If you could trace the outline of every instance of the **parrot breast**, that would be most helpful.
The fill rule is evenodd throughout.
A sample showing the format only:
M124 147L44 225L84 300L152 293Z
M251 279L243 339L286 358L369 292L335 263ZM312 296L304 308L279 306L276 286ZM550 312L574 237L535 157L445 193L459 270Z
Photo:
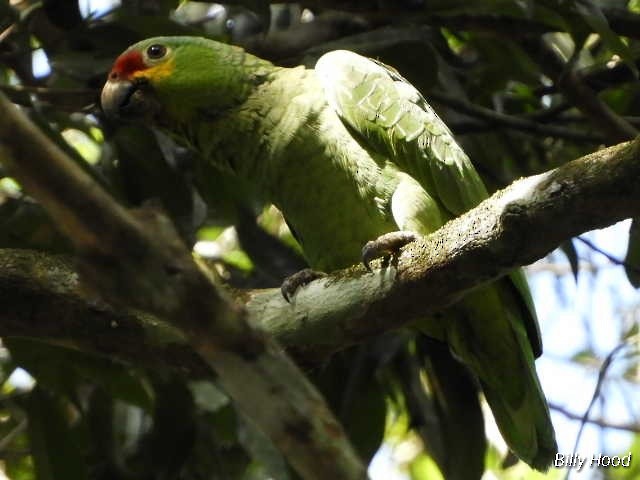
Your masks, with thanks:
M257 89L240 108L211 122L203 120L193 136L194 146L215 165L247 179L256 186L261 195L280 209L301 245L307 260L312 268L329 271L359 263L363 245L371 239L398 228L393 218L391 201L400 176L396 166L385 158L367 150L355 139L327 101L314 71L303 68L283 70L271 81Z

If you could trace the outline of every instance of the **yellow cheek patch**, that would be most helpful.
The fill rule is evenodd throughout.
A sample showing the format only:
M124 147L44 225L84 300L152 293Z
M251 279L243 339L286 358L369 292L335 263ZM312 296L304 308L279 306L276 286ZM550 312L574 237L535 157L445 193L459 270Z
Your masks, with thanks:
M134 72L131 77L136 78L143 77L151 80L158 80L168 76L172 74L174 70L175 64L172 58L171 59L152 67Z

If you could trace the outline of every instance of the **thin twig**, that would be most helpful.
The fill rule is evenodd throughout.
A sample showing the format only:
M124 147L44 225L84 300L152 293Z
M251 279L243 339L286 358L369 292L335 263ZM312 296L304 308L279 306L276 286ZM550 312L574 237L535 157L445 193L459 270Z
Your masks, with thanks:
M625 341L615 347L605 358L599 370L597 381L592 397L588 406L580 420L580 425L573 448L573 452L577 452L579 442L585 426L589 421L589 416L592 409L600 395L602 386L606 377L606 374L614 359L617 353L627 346L627 342ZM567 469L565 480L569 479L571 469Z
M588 418L585 422L604 428L627 431L635 433L640 433L640 423L633 422L629 423L620 423L608 421L601 418L593 419ZM578 420L582 422L584 418L584 414L580 414L570 411L565 407L549 401L549 408L561 414L567 418L573 420Z
M0 440L0 455L5 453L6 449L17 436L26 430L28 423L27 418L24 418L12 429L3 437Z
M432 91L428 95L431 99L450 107L457 111L473 117L482 119L486 121L490 124L532 133L560 138L578 142L587 142L591 144L601 144L606 139L599 134L580 131L552 125L548 125L520 117L499 113L493 110L461 100L458 98L436 91Z
M584 244L594 251L600 254L609 260L613 264L625 267L627 269L640 274L640 268L634 265L632 265L618 258L603 250L592 242L582 236L579 236L575 238Z
M609 144L615 143L635 138L639 131L635 127L615 113L603 100L598 97L595 91L586 84L581 74L576 71L571 63L563 60L557 52L540 37L534 40L526 39L521 42L523 46L539 63L543 72L551 79L567 100L585 114L594 127L606 134Z

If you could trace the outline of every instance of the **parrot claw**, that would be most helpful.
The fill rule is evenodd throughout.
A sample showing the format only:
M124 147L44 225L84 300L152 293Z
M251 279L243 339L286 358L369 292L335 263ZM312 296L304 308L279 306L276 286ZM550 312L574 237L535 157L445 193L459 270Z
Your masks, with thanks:
M371 272L370 262L375 259L381 257L389 258L387 257L397 258L401 248L410 243L416 240L421 236L416 233L409 231L396 231L381 235L376 239L366 243L362 249L362 261L366 269Z
M314 280L326 276L325 272L316 271L308 268L297 272L285 279L281 285L281 291L282 295L287 302L290 303L293 296L294 296L298 289L308 284Z

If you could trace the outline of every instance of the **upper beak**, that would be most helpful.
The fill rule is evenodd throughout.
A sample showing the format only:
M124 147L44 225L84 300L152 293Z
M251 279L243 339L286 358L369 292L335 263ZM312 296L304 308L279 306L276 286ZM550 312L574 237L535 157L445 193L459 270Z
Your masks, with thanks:
M103 111L109 116L119 118L126 118L130 119L154 117L161 108L151 86L144 78L137 78L132 80L117 78L111 78L106 82L101 94L101 103Z
M103 111L110 117L120 117L130 105L132 97L136 90L136 86L132 81L116 79L114 80L108 80L103 88L101 95L101 103Z

